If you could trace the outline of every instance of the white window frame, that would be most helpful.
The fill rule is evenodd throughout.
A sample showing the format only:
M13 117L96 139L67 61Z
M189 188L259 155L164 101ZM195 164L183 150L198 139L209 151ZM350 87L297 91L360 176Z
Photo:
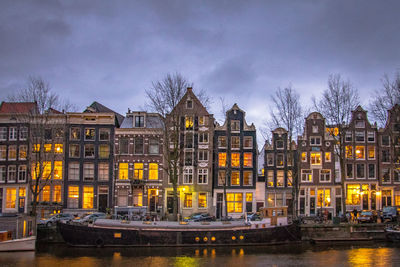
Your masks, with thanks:
M68 169L68 180L75 181L81 180L80 179L80 163L78 162L69 162ZM77 168L76 167L77 165ZM73 170L75 171L72 171ZM77 173L76 171L77 170Z
M319 136L311 136L310 139L310 146L322 146L322 138ZM317 144L317 142L315 141L319 140L319 144ZM313 141L314 139L314 143L313 145Z
M313 181L313 170L311 169L302 169L301 172L301 182L306 183L312 183ZM303 179L303 176L306 175L308 175L305 177L309 177L310 173L311 175L311 181L310 181L307 179Z
M204 133L199 133L198 138L199 145L200 144L207 144L209 143L209 139L208 136L209 138L208 132L202 132ZM206 141L203 140L207 139L206 140Z
M8 134L7 133L7 127L0 127L0 141L7 141Z
M9 127L9 141L16 141L17 139L17 127Z
M15 183L17 179L17 170L16 165L9 165L8 168L7 182ZM11 171L10 171L13 167L14 169L14 178L12 181L10 178L11 174L10 176Z
M196 183L201 184L208 184L208 169L198 169L198 182Z
M18 173L17 178L18 182L24 182L26 181L27 171L26 165L19 165L18 168ZM20 179L20 175L23 174L24 172L24 179Z
M193 184L193 168L191 167L185 167L183 171L183 184Z
M320 182L330 182L332 178L332 174L331 176L332 173L330 169L321 169L320 172ZM329 179L325 178L328 176L326 175L329 175ZM325 172L328 171L327 173L322 173Z

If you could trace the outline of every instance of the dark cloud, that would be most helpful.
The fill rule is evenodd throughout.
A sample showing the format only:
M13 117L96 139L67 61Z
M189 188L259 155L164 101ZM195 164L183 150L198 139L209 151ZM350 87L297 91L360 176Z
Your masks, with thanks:
M400 24L398 17L400 2L396 1L281 1L157 1L58 1L54 0L30 1L2 0L0 4L0 98L5 99L8 94L24 86L29 75L39 75L46 79L61 96L69 99L82 109L96 100L122 113L128 108L139 109L145 102L145 89L150 87L152 81L162 79L166 73L180 72L215 98L211 111L218 114L221 108L218 99L222 95L231 106L235 101L248 113L248 121L261 125L268 115L269 98L276 88L290 84L301 93L301 99L308 104L311 95L317 95L325 88L329 73L340 73L351 80L366 99L370 92L380 86L380 79L385 72L391 75L399 68L400 56L398 31Z

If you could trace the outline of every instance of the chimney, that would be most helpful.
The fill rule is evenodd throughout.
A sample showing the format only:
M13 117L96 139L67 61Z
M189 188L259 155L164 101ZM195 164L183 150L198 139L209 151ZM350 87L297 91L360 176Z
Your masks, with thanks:
M192 92L192 87L187 87L187 91L190 92L188 91Z

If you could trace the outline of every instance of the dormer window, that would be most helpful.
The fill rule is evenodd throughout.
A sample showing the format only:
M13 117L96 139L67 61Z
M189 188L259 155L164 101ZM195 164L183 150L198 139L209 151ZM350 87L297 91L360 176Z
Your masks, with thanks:
M312 133L318 133L318 126L314 125L313 127L312 125Z
M186 108L188 109L192 109L193 107L193 101L191 100L187 100L186 103Z
M240 121L236 120L232 120L231 123L231 131L240 131Z
M321 145L321 137L310 137L310 145L319 145L317 146Z
M144 127L144 116L135 116L135 127Z
M355 127L358 128L365 128L365 121L361 120L357 120L355 123Z

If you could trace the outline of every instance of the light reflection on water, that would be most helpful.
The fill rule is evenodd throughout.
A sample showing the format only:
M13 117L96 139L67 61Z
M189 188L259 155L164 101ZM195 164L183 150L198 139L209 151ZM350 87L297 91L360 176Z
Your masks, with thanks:
M306 245L247 247L226 247L198 248L194 247L182 248L76 248L63 245L41 246L37 252L11 253L0 253L0 266L60 266L64 267L71 266L75 267L114 266L132 266L136 267L155 266L175 266L179 267L194 266L241 266L347 266L400 266L400 247L389 244L365 244L354 245L316 246Z

